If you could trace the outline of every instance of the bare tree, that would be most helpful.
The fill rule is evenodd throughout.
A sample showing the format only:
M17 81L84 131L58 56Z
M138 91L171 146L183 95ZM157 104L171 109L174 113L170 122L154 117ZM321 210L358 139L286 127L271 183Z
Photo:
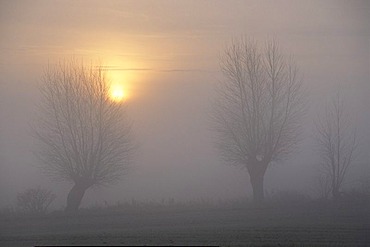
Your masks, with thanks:
M215 129L219 136L218 145L222 156L227 162L245 167L249 174L255 202L261 202L264 198L263 180L266 170L271 162L280 160L290 152L298 140L299 119L304 114L304 94L301 81L298 77L298 71L291 59L286 59L282 54L276 41L270 41L261 49L256 42L242 39L234 42L226 49L221 61L221 66L225 79L220 84L218 90L218 99L214 113Z
M131 139L131 125L126 118L124 103L111 100L109 96L109 83L100 67L87 66L74 60L70 60L59 64L54 67L48 67L43 76L41 89L42 99L40 106L41 113L36 130L36 136L41 143L41 147L38 155L44 163L42 167L51 177L73 182L74 185L68 195L66 211L77 211L86 190L92 186L109 184L117 180L124 174L129 163L133 147Z
M334 100L327 106L323 115L319 116L317 123L316 121L317 137L317 141L322 162L323 173L324 173L329 181L330 190L333 198L337 198L340 196L343 183L349 168L353 161L353 156L357 146L356 132L352 125L351 118L345 110L344 101L339 91L338 91Z
M43 189L39 187L35 188L32 188L25 191L17 195L17 205L23 212L35 214L42 214L46 213L47 209L54 200L55 200L56 196L49 190Z

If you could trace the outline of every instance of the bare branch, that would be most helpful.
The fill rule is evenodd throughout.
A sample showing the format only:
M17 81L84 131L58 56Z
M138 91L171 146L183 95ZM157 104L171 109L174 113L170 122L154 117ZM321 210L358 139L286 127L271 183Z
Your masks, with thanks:
M222 58L221 67L226 79L218 87L219 99L216 105L214 115L216 130L220 135L219 145L225 160L237 160L244 166L256 159L257 155L263 156L267 164L272 160L280 159L291 151L299 132L299 119L304 113L304 100L301 82L298 78L298 70L294 64L280 53L278 44L274 41L267 42L265 49L260 50L255 41L235 40L227 50ZM244 159L235 159L235 155Z
M110 183L120 178L128 166L133 149L131 133L131 127L126 118L125 107L124 103L113 102L109 97L109 83L103 72L94 66L87 66L74 60L61 62L54 67L49 66L45 71L43 78L43 84L41 88L42 100L40 109L41 115L39 119L36 134L41 146L38 155L43 161L43 168L48 174L62 179L76 182L82 178L87 179L93 184L98 185Z

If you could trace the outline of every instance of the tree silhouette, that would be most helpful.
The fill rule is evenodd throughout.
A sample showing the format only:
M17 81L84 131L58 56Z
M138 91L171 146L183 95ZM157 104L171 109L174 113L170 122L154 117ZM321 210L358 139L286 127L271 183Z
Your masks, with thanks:
M41 147L37 154L41 158L43 170L51 177L73 182L74 184L67 197L66 211L77 211L86 190L91 187L109 184L119 179L125 172L129 164L133 148L131 134L131 125L126 118L125 103L111 100L109 96L109 83L101 68L92 66L87 66L74 60L69 60L52 67L50 66L45 70L40 89L42 97L40 107L40 114L35 131Z
M259 203L264 200L263 180L266 170L271 162L280 160L292 151L298 140L300 118L304 113L304 94L301 81L298 77L298 70L291 59L286 59L282 54L276 41L268 41L262 50L255 41L233 40L231 45L226 49L221 59L221 67L225 78L218 86L218 99L215 106L214 116L215 130L219 137L217 144L222 156L226 162L242 166L246 168L249 174L252 187L254 200Z
M342 185L349 168L353 162L354 153L357 147L357 143L356 132L352 125L351 119L349 115L345 110L344 101L339 90L334 99L325 109L324 114L320 115L318 121L316 122L317 136L317 141L322 162L321 163L325 177L329 186L329 189L333 198L337 198L340 197Z

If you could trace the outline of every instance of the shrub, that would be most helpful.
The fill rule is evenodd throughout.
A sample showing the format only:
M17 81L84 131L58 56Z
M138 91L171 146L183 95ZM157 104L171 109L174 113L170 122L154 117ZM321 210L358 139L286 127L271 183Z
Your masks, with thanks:
M47 209L54 200L55 200L56 196L49 190L43 189L39 187L35 188L32 188L25 191L21 193L18 193L17 198L17 205L21 211L25 213L34 214L42 214L46 213Z

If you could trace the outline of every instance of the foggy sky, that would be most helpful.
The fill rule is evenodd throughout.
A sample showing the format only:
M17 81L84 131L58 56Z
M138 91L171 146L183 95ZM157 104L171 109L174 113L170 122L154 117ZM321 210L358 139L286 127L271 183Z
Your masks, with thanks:
M215 95L214 87L222 78L219 67L219 59L223 50L233 38L252 37L261 42L272 37L276 38L287 55L294 55L309 93L310 108L304 122L304 131L306 135L299 151L284 163L275 165L267 171L265 180L267 192L294 189L310 192L316 169L311 135L313 120L327 98L340 86L346 94L351 109L355 113L363 149L370 150L370 71L370 5L368 1L290 1L0 1L0 206L13 204L16 193L30 187L39 185L50 188L57 194L59 204L63 206L70 184L50 181L37 167L38 160L33 155L35 144L30 128L39 98L37 86L47 63L54 64L59 60L73 56L88 61L97 61L111 68L112 79L120 80L130 95L128 99L130 117L134 123L134 130L139 147L137 156L129 174L118 183L109 187L89 191L82 204L132 200L158 200L172 197L178 200L237 198L248 196L251 189L247 172L224 164L213 145L214 137L210 129L210 112ZM362 151L356 170L369 177L369 155ZM347 185L355 184L355 179L349 179Z

